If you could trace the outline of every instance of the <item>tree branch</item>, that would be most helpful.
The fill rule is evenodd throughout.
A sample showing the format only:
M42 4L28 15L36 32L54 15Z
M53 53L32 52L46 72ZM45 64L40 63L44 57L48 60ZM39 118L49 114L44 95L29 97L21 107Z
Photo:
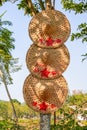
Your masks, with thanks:
M12 3L14 3L19 0L8 0Z
M52 8L52 4L51 0L45 0L46 5L46 9L48 9Z
M53 0L53 6L55 9L55 0Z
M36 15L36 13L35 9L31 0L27 0L29 8L30 8L32 16Z
M44 4L42 0L38 0L40 6L42 10L45 10Z

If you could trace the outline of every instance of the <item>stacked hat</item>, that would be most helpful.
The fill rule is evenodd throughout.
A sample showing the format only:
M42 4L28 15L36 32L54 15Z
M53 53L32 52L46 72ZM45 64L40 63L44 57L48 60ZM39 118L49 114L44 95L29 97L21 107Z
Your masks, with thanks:
M68 87L67 83L65 79L62 75L68 66L70 61L70 56L67 48L64 44L64 42L68 39L70 32L70 25L68 20L64 14L59 11L49 9L49 10L42 11L42 12L33 17L29 25L29 34L33 42L33 43L29 49L28 49L26 57L26 63L28 68L31 73L26 79L24 83L23 90L24 98L28 106L34 110L45 114L50 113L55 111L63 105L66 99L68 92Z
M45 113L50 113L57 110L59 108L63 105L66 99L68 91L67 85L66 81L63 76L60 76L59 78L48 80L39 79L32 75L29 75L26 79L24 83L24 87L23 91L25 100L29 107L38 112Z
M64 14L59 11L53 10L49 10L51 9L43 11L40 13L39 13L34 17L32 19L29 25L29 34L34 43L38 45L39 47L48 48L54 48L58 47L65 42L68 38L70 34L70 25L68 20Z
M38 78L47 79L53 79L59 77L66 69L69 63L70 59L69 53L68 50L65 45L63 45L57 48L54 49L50 48L52 49L48 48L50 49L44 48L45 49L36 46L34 43L29 49L27 53L26 60L27 66L30 70L30 71L34 76L35 74Z

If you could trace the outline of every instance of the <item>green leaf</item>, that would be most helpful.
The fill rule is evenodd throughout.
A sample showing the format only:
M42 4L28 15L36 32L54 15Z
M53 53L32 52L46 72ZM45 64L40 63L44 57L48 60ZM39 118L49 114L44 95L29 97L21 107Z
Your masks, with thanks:
M74 41L74 33L72 33L71 37L71 41Z

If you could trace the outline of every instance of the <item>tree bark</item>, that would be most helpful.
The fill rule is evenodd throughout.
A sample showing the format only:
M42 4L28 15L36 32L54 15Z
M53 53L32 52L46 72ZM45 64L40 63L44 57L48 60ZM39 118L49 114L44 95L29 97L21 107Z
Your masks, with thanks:
M53 6L55 9L55 0L53 0Z
M15 108L10 95L7 85L5 79L4 74L3 77L3 81L7 94L9 98L9 100L11 104L13 112L13 117L16 124L17 124L18 120L16 113Z
M42 10L45 10L44 4L42 0L38 0L40 6Z
M56 112L54 112L54 126L56 126Z
M50 124L51 118L51 114L44 114L40 113L40 130L50 130Z
M32 16L36 15L36 13L35 9L31 0L27 0L29 8L30 8Z

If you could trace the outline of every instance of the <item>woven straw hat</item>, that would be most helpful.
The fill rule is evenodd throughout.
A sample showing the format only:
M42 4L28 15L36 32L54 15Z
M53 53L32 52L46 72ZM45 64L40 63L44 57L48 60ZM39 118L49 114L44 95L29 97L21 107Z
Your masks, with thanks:
M26 56L26 63L28 68L32 74L37 76L38 78L47 79L53 79L59 77L66 69L69 64L70 58L68 50L64 44L58 48L54 49L47 49L43 48L45 49L39 47L34 44L29 48L29 49Z
M34 43L36 43L38 46L46 48L54 48L58 47L67 40L70 34L70 25L68 20L64 14L59 11L53 10L46 10L44 11L43 11L34 16L31 21L29 25L29 34Z
M27 77L24 83L23 90L23 92L24 98L28 106L34 110L41 113L50 113L55 111L63 105L66 99L68 92L67 84L66 81L63 76L61 76L58 78L54 80L42 80L34 77L34 76L31 75Z

